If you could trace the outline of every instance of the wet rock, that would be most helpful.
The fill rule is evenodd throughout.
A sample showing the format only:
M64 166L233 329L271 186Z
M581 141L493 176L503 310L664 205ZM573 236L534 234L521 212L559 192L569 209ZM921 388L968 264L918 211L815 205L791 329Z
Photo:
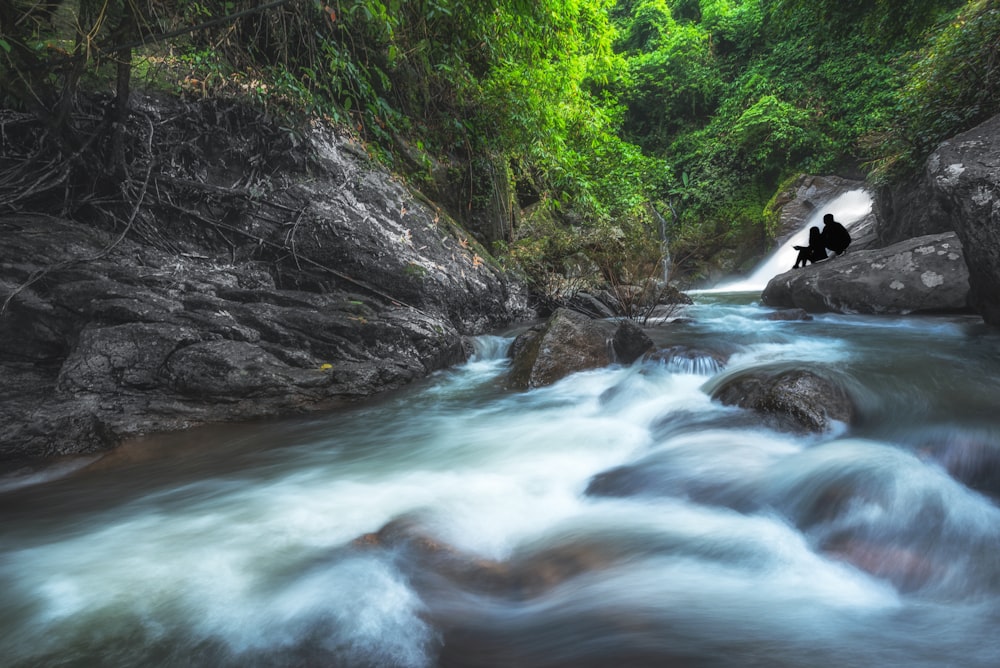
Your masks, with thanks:
M253 198L230 187L237 177L218 160L181 165L155 158L150 180L161 188L186 188L184 210L196 213L195 219L143 208L136 212L133 233L120 238L121 230L29 213L0 217L0 376L11 382L0 390L0 460L97 451L137 434L328 407L393 389L467 358L463 337L529 317L525 287L493 265L458 228L394 178L369 163L364 152L330 128L314 127L304 135L301 160L274 157L275 165L257 165ZM216 118L240 112L213 101L189 104L136 99L173 137L201 130L185 121L203 103ZM216 142L239 155L241 147L268 144L263 123L220 122Z
M508 353L511 360L511 366L507 376L507 386L514 388L523 389L529 387L534 364L538 356L545 329L544 323L532 327L518 335L511 344Z
M554 313L545 324L533 327L516 338L510 352L512 363L507 382L510 387L524 389L549 385L575 372L607 366L615 361L628 364L639 358L652 346L652 342L639 326L629 321L618 323L595 319L562 307Z
M835 176L811 175L803 174L793 180L775 196L768 208L778 217L775 246L781 246L792 236L800 232L808 219L816 213L816 209L844 194L856 190L865 189L866 185L863 181L853 180ZM852 225L854 240L852 244L853 249L864 248L870 243L868 237L873 237L874 216L870 216L870 220L863 220Z
M657 350L649 354L646 359L650 361L662 363L672 370L703 375L713 375L724 369L730 356L718 351L708 350L682 345L676 345L670 347Z
M575 294L568 303L568 307L576 311L598 318L613 318L618 315L614 309L606 303L606 301L588 292L581 292Z
M851 398L841 385L812 371L797 369L750 369L724 379L711 392L712 398L726 405L733 405L756 411L777 427L803 432L823 432L832 428L834 421L850 424L854 422L857 411Z
M549 385L572 373L607 366L612 362L611 341L617 328L609 321L597 320L571 310L563 308L557 310L542 328L531 330L518 337L512 345L512 368L508 380L509 386L517 388L535 388Z
M586 496L611 497L651 496L684 496L685 490L669 477L652 467L641 463L632 465L624 465L598 473L591 478L584 492Z
M982 124L943 143L927 160L924 181L929 187L928 193L931 205L939 207L961 241L969 272L970 302L989 324L1000 325L1000 114Z
M950 433L937 436L918 445L918 451L921 456L934 462L943 468L954 478L971 489L989 496L1000 501L1000 442L994 434L975 431L955 430Z
M942 577L947 569L931 556L916 548L887 541L872 540L848 534L833 537L820 546L820 550L835 558L846 562L857 568L874 576L888 581L900 591L906 593L917 591Z
M664 497L686 499L699 504L725 507L742 512L752 512L760 507L738 486L731 481L719 479L706 479L684 471L682 467L668 460L652 457L631 464L613 468L594 475L589 482L585 491L586 496L622 498L636 497L645 498L659 498Z
M809 312L828 312L882 314L902 314L920 312L968 312L969 278L960 242L954 232L908 240L883 249L860 251L850 250L844 255L780 274L769 281L761 296L762 303L769 306L804 309Z
M939 234L954 231L953 225L941 207L940 203L928 195L931 191L925 175L918 175L904 182L880 189L874 199L874 203L878 218L877 234L880 246L887 246L916 237Z
M511 322L511 305L523 296L509 280L470 245L469 239L452 233L441 220L438 213L416 201L399 182L382 172L363 168L346 159L343 149L329 141L316 143L316 148L351 181L358 180L358 190L331 187L321 182L308 182L289 192L307 210L295 230L295 250L320 266L334 268L345 275L360 278L375 290L410 306L444 315L464 334L480 333ZM288 271L281 273L280 287L315 290L317 280L307 272L292 271L296 258L285 259ZM287 230L277 229L274 234L288 234ZM285 238L276 236L273 241L279 244Z
M612 339L612 346L616 361L622 364L630 364L641 357L653 347L653 342L640 326L633 322L627 320L620 323Z
M598 541L570 541L515 555L504 561L489 559L459 549L438 539L415 517L401 517L391 521L376 532L362 535L351 543L355 550L392 550L403 569L412 574L418 585L431 586L433 578L442 578L463 589L511 599L525 600L537 597L570 579L586 573L606 568L618 559L618 550Z
M463 552L433 536L419 521L409 517L393 519L376 532L362 535L352 542L352 547L361 550L390 550L397 554L405 569L424 581L430 576L443 578L458 583L466 589L496 594L507 594L511 588L513 579L509 565Z
M879 211L879 236L885 244L918 235L954 230L963 247L963 255L969 271L969 303L991 324L1000 324L1000 116L995 116L980 125L941 143L926 161L923 172L905 183L885 188L878 195L876 200Z
M799 308L783 309L773 311L766 313L762 316L763 319L773 321L809 321L813 320L813 316L803 309Z
M435 666L551 666L553 653L543 649L553 640L550 629L509 614L511 603L520 606L549 605L546 594L558 595L559 587L615 566L637 553L654 552L659 546L598 537L574 536L517 552L503 561L485 558L441 541L414 517L395 519L378 531L360 537L347 549L387 556L407 578L407 584L415 589L423 605L421 617L433 625L441 644ZM596 651L588 646L566 657L557 664L582 668L615 665L660 667L678 665L663 651L624 650L618 644ZM618 633L628 638L646 627L646 621L596 606L585 628L598 628L606 633ZM471 607L454 603L471 598L478 603Z
M140 433L317 408L391 389L466 358L461 335L446 317L380 302L377 298L340 292L316 293L278 289L262 275L259 262L225 266L213 260L168 255L123 239L107 257L100 257L110 238L102 233L67 221L20 218L0 221L20 264L0 248L5 273L21 286L0 319L0 361L13 377L16 367L44 369L47 382L20 386L4 405L0 421L7 435L0 457L25 457L93 451ZM27 281L38 271L44 280ZM66 256L67 248L82 258ZM64 243L49 244L54 236Z

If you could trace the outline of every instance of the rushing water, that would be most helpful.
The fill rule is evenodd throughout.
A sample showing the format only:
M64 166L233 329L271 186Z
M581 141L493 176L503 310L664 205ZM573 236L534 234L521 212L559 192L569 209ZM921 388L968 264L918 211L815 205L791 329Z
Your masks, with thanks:
M48 479L6 478L0 498L0 655L4 666L522 666L994 667L1000 664L1000 511L991 493L1000 492L1000 337L970 318L824 316L808 322L768 321L749 295L701 295L686 321L657 330L660 345L685 345L730 356L723 370L707 356L576 373L549 388L516 393L503 388L505 337L483 337L475 360L376 404L305 419L201 430L136 444L77 471ZM747 366L833 368L860 406L859 423L812 437L769 431L747 412L713 403L707 392L726 375Z
M809 215L796 233L792 235L780 246L768 255L754 270L750 275L744 278L726 282L713 291L726 291L730 292L763 290L769 280L778 274L790 270L796 262L798 252L794 247L798 245L808 245L809 228L815 226L823 229L823 216L829 212L850 231L855 232L854 227L860 223L870 214L873 204L871 194L863 189L854 189L846 192L818 207Z

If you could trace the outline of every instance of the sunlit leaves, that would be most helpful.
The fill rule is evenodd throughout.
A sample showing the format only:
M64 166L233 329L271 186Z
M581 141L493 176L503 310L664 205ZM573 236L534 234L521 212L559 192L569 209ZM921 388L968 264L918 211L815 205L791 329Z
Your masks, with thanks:
M904 165L921 158L947 137L1000 112L1000 7L995 0L972 0L962 12L945 26L907 72L908 80L900 95L899 115L890 129L890 137L906 155L899 156Z

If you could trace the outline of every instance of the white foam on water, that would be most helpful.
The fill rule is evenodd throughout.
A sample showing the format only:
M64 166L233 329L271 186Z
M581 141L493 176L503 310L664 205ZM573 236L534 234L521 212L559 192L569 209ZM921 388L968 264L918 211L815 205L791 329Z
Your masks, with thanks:
M736 410L713 403L704 388L713 379L644 363L576 373L549 387L514 393L503 389L503 341L491 341L483 358L436 376L411 393L358 409L310 419L304 442L263 449L240 465L158 481L147 493L124 492L121 501L59 516L42 511L0 534L0 654L31 666L93 655L125 667L155 654L149 645L182 643L175 666L201 651L200 643L224 648L235 656L227 665L267 664L271 653L321 646L332 665L432 666L441 606L454 610L458 620L495 608L498 619L526 617L510 637L565 619L570 630L589 629L595 606L609 610L612 619L637 619L631 628L700 639L690 656L709 657L732 638L768 648L784 665L808 665L800 655L822 636L833 652L898 651L902 665L920 665L921 647L913 647L899 618L923 615L933 603L958 601L931 621L964 614L943 651L952 658L969 646L962 633L984 645L966 610L979 601L996 599L999 511L988 498L955 481L940 468L891 443L775 433L732 418ZM517 559L565 545L604 550L613 558L567 577L536 598L478 596L450 583L426 598L404 553L390 548L355 549L351 541L405 516L432 539L474 560ZM718 336L739 352L722 374L759 365L820 364L840 373L867 339L844 339L827 323L813 323L804 334L788 323L727 331L698 323L677 327L686 337ZM843 529L950 559L948 571L914 595L823 551L820 537ZM666 483L653 495L620 499L585 494L594 475L631 466ZM988 341L917 336L909 350L941 355L940 347L979 346L976 364L989 368ZM849 495L837 514L796 527L825 489ZM885 613L864 642L854 640L873 617ZM753 323L752 310L716 311ZM573 643L575 636L553 634L552 642ZM996 388L992 370L980 382ZM672 482L692 483L690 496Z

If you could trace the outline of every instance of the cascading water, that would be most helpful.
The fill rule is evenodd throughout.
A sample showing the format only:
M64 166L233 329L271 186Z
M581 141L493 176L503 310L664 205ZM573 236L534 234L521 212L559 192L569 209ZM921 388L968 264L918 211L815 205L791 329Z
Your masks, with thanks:
M813 226L823 227L822 219L825 214L830 213L849 230L871 212L872 204L871 194L862 189L857 189L842 194L823 206L817 208L807 219L801 228L781 246L766 257L748 277L723 283L709 290L713 292L761 292L771 278L792 268L795 263L798 251L794 249L794 245L808 245L808 229Z
M662 257L661 259L662 269L662 280L664 285L669 285L671 258L669 248L669 239L667 231L667 221L654 206L649 206L658 221L660 230L660 241Z
M577 373L551 386L520 393L503 388L510 337L481 337L472 360L374 404L294 420L202 429L138 443L58 479L0 479L0 653L5 667L102 666L568 667L829 668L996 668L1000 663L996 629L1000 619L1000 409L1000 337L973 318L819 316L808 322L770 321L748 295L699 295L682 320L651 332L677 358ZM771 430L756 414L711 401L710 390L729 374L784 367L834 370L858 405L859 420L820 435Z

